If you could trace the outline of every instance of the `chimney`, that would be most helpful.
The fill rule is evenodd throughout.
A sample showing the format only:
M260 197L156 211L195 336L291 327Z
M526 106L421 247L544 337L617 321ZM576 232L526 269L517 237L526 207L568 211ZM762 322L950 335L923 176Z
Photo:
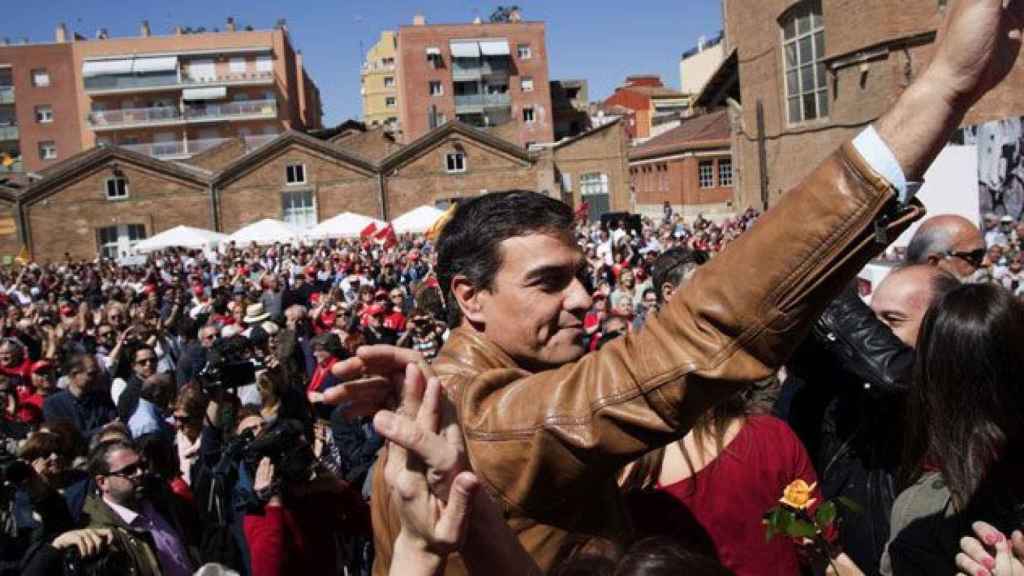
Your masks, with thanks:
M140 27L140 36L145 37L151 37L151 29L148 20L142 20Z
M179 25L175 26L173 31L175 36L179 36L183 35L183 28Z
M276 23L275 26L276 29L280 29L286 32L288 31L286 19L284 18L279 18Z
M67 29L65 23L61 22L57 26L55 30L55 43L63 43L67 42Z
M233 17L227 17L225 29L228 32L236 32L237 28L235 21Z
M413 26L426 26L426 20L425 16L421 13L417 13L413 19Z
M515 8L509 12L509 22L522 22L522 16L520 10L517 8Z
M103 28L101 28L97 30L96 35L96 39L102 40L110 38L107 29Z

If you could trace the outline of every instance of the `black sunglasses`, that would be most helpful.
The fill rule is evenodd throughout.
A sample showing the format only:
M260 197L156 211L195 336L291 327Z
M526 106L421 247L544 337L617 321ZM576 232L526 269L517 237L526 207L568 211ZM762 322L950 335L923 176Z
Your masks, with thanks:
M946 255L950 257L957 257L962 259L976 268L980 267L983 263L986 253L986 249L980 248L975 250L967 252L957 251L947 251Z
M106 476L115 476L130 479L139 476L145 472L144 462L140 460L117 471L110 471Z

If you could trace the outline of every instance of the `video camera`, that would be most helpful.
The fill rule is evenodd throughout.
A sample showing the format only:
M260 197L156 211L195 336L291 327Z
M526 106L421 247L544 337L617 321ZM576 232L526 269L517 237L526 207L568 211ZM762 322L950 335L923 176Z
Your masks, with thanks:
M296 420L283 420L274 424L255 437L250 432L239 437L240 446L238 453L243 461L253 474L263 458L269 458L274 466L276 475L282 480L299 482L309 479L315 459L311 446L304 437L302 424Z
M207 352L207 362L203 369L196 374L196 380L204 391L208 393L219 390L236 389L254 383L256 372L260 367L253 359L251 345L245 337L239 335L228 338L219 339Z

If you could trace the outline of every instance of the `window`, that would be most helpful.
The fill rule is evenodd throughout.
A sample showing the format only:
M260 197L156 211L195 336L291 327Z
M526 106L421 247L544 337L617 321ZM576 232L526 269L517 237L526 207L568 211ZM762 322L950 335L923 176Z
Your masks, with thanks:
M210 81L216 79L216 65L214 60L210 59L197 59L189 63L188 68L188 77L193 80L202 81Z
M580 176L579 182L580 186L580 191L582 195L597 195L608 194L608 178L606 174L600 173L588 173Z
M466 170L465 154L461 152L447 154L446 161L447 171L450 173L458 173L465 172Z
M442 56L439 47L427 47L426 50L427 59L432 68L437 69L442 67Z
M269 72L273 71L273 60L271 56L264 55L257 57L256 62L256 68L257 72Z
M55 142L50 141L39 142L39 156L41 160L53 160L57 158L57 148Z
M46 69L35 69L31 71L32 79L32 85L38 87L45 87L50 86L50 75Z
M528 76L523 76L520 81L521 85L521 92L532 92L534 89L534 83L532 77Z
M437 113L436 116L436 122L437 126L441 126L447 122L447 118L445 114L441 113Z
M395 85L395 78L392 76L387 76L383 78L383 84L385 88L393 88Z
M396 97L395 97L390 96L385 98L385 104L387 108L392 108L396 107Z
M386 58L382 58L382 65L386 66L390 66L394 65L395 61L393 57L384 57Z
M723 187L731 187L733 184L733 178L732 163L731 159L722 159L718 161L719 185Z
M286 184L291 185L305 184L306 182L305 168L303 164L286 165Z
M105 227L97 230L97 239L101 258L114 259L128 254L134 245L146 237L145 228L143 224L129 224Z
M524 107L523 110L523 121L526 123L531 123L535 122L535 115L534 108L530 107Z
M37 123L53 123L53 111L51 106L47 105L35 106L35 117Z
M429 95L433 96L443 95L443 87L441 81L429 81Z
M785 91L787 102L787 114L790 125L828 116L828 98L826 66L822 60L824 56L824 31L820 0L806 0L789 13L783 23L783 46L785 73Z
M313 191L309 190L302 191L282 192L283 220L288 223L301 228L308 228L316 225L317 221L316 211L314 201Z
M519 44L517 47L517 54L518 58L523 60L532 58L532 52L530 44Z
M246 62L245 58L239 57L234 57L230 59L230 72L234 74L242 73L246 73Z
M106 198L112 200L122 199L128 197L128 184L127 179L120 177L112 177L106 179L105 184Z
M699 188L709 188L714 187L715 183L714 172L714 162L711 160L699 161L698 172Z

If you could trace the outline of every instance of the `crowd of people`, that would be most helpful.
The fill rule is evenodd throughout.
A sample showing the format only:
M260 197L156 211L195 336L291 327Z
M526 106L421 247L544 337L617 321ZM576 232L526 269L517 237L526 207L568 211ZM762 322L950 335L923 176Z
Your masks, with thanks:
M221 246L215 251L165 250L131 266L105 260L24 263L0 270L0 520L0 574L455 575L861 574L1002 576L1024 571L1024 494L1017 451L1024 440L1024 396L1019 392L1024 315L1020 277L1024 223L987 216L981 227L958 215L935 215L923 221L895 267L865 303L858 293L855 275L924 212L912 190L967 109L1008 73L1018 54L1024 18L1020 1L956 1L931 64L883 117L826 161L766 214L750 211L719 221L682 218L668 206L657 219L626 215L589 223L558 200L527 191L494 192L457 204L427 238L324 240L311 245Z

